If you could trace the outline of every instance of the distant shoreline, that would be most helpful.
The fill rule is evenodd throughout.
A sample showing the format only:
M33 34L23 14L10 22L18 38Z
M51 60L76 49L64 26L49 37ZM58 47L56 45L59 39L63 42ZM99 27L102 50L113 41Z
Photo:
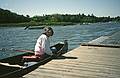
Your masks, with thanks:
M0 24L0 27L23 27L32 26L30 27L35 26L42 26L40 27L49 26L63 26L74 25L78 24L83 25L88 25L93 23L79 23L65 22L48 22L50 23L46 22L31 22L33 23L29 22L24 22L26 23L8 23ZM120 23L118 22L97 22L100 23Z
M48 26L55 25L63 25L61 26L74 25L78 23L66 22L26 22L24 23L8 23L0 24L0 27L20 27L33 26L47 26L50 25Z

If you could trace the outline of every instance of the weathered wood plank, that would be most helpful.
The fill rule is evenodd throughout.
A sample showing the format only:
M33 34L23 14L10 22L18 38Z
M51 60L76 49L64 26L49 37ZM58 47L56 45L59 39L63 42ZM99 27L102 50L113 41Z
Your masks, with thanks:
M57 59L55 59L44 65L39 67L39 68L32 72L24 76L24 78L34 78L32 77L41 78L120 78L120 48L101 47L85 46L81 46L65 54L63 55L65 56L60 57Z

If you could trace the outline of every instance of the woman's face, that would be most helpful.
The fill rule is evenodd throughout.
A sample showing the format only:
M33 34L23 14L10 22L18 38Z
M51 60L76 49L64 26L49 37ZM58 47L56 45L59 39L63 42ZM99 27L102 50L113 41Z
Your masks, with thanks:
M50 36L52 36L52 34L53 34L51 30L48 30L46 34L47 34L48 38Z

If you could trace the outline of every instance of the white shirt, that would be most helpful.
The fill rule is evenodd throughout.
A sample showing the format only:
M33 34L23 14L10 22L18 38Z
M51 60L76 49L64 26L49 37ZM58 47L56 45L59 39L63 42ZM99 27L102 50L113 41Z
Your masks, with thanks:
M42 34L38 39L36 44L35 47L35 54L37 55L41 55L45 53L49 55L53 55L52 51L50 49L50 44L49 37L48 37L44 34Z

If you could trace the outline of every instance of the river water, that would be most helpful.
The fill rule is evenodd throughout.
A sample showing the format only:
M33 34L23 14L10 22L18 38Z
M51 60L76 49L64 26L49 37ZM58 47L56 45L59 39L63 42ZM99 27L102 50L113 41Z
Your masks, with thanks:
M52 27L55 33L50 39L51 41L51 45L56 44L54 43L65 41L63 40L68 40L69 46L69 50L73 49L79 46L80 46L80 44L84 42L88 42L101 36L110 35L118 31L120 31L120 24L110 23L97 23L95 24L86 25L82 25L76 24L78 25L62 26L54 26ZM41 34L43 30L41 29L28 30L24 30L24 27L0 27L0 48L15 49L34 49L35 44L37 39Z

